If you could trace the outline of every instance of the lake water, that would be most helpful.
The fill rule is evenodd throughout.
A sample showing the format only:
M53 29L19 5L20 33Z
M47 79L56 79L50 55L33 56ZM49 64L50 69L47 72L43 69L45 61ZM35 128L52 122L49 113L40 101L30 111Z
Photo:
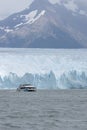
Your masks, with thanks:
M0 130L87 130L87 90L52 90L54 91L48 90L39 90L36 92L17 92L14 90L11 91L7 90L1 90L0 93Z

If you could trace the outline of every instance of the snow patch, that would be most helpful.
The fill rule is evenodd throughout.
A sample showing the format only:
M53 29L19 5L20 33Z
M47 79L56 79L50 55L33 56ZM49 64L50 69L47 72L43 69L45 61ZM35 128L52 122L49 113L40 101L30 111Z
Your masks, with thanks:
M28 23L31 24L38 20L38 19L45 14L46 11L44 10L40 12L41 13L36 16L37 13L35 15L32 15L31 14L29 15L30 17L28 17L29 18L28 21L26 22L27 25ZM32 16L34 16L33 18ZM32 13L32 12L31 12ZM36 16L36 17L35 16Z
M27 15L25 15L26 21L30 19L31 20L33 20L36 15L38 11L39 10L35 10L33 11Z
M19 27L19 26L23 25L22 21L21 23L16 25L15 28Z
M10 29L6 29L8 28L4 29L4 31L8 33L8 32L12 32L14 30Z
M54 0L50 0L48 1L52 4L56 4L56 3L60 5L61 5L61 0L56 0L52 1Z
M86 11L82 10L81 11L80 9L79 14L87 16L87 15Z
M26 15L20 15L20 18L24 18L25 23L24 21L24 23L22 22L18 24L14 27L15 29L21 26L21 25L30 24L34 23L36 21L42 16L44 15L46 11L44 10L42 10L37 16L38 10L35 10Z
M14 30L10 29L8 28L10 27L4 27L0 26L0 29L8 33L8 32L12 32Z
M77 4L72 0L70 1L69 1L63 4L65 7L66 8L69 10L74 11L72 12L77 12L78 8Z

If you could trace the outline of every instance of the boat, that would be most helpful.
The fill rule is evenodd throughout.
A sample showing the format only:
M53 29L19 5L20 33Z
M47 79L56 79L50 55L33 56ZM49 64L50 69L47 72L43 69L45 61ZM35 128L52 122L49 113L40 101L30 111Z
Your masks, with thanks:
M30 84L21 84L17 89L17 91L21 91L32 92L36 91L36 87L35 87Z

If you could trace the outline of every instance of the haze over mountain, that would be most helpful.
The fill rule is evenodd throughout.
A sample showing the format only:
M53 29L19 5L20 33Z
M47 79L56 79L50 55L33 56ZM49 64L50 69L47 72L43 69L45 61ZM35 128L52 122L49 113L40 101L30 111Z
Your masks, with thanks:
M87 36L86 38L87 32L87 14L85 10L78 8L78 6L72 1L74 0L69 1L65 0L65 1L60 0L54 3L47 0L34 0L30 6L24 10L20 12L13 14L0 22L0 47L19 47L46 48L86 48L87 46Z

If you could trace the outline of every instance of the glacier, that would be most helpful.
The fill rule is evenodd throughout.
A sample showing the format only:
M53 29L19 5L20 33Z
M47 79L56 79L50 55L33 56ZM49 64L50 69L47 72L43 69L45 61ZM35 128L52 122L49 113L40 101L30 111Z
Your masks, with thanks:
M15 89L21 84L26 83L30 83L35 86L39 89L83 89L87 88L87 50L85 49L23 49L25 48L19 49L14 49L8 48L10 49L4 48L0 48L0 89Z

